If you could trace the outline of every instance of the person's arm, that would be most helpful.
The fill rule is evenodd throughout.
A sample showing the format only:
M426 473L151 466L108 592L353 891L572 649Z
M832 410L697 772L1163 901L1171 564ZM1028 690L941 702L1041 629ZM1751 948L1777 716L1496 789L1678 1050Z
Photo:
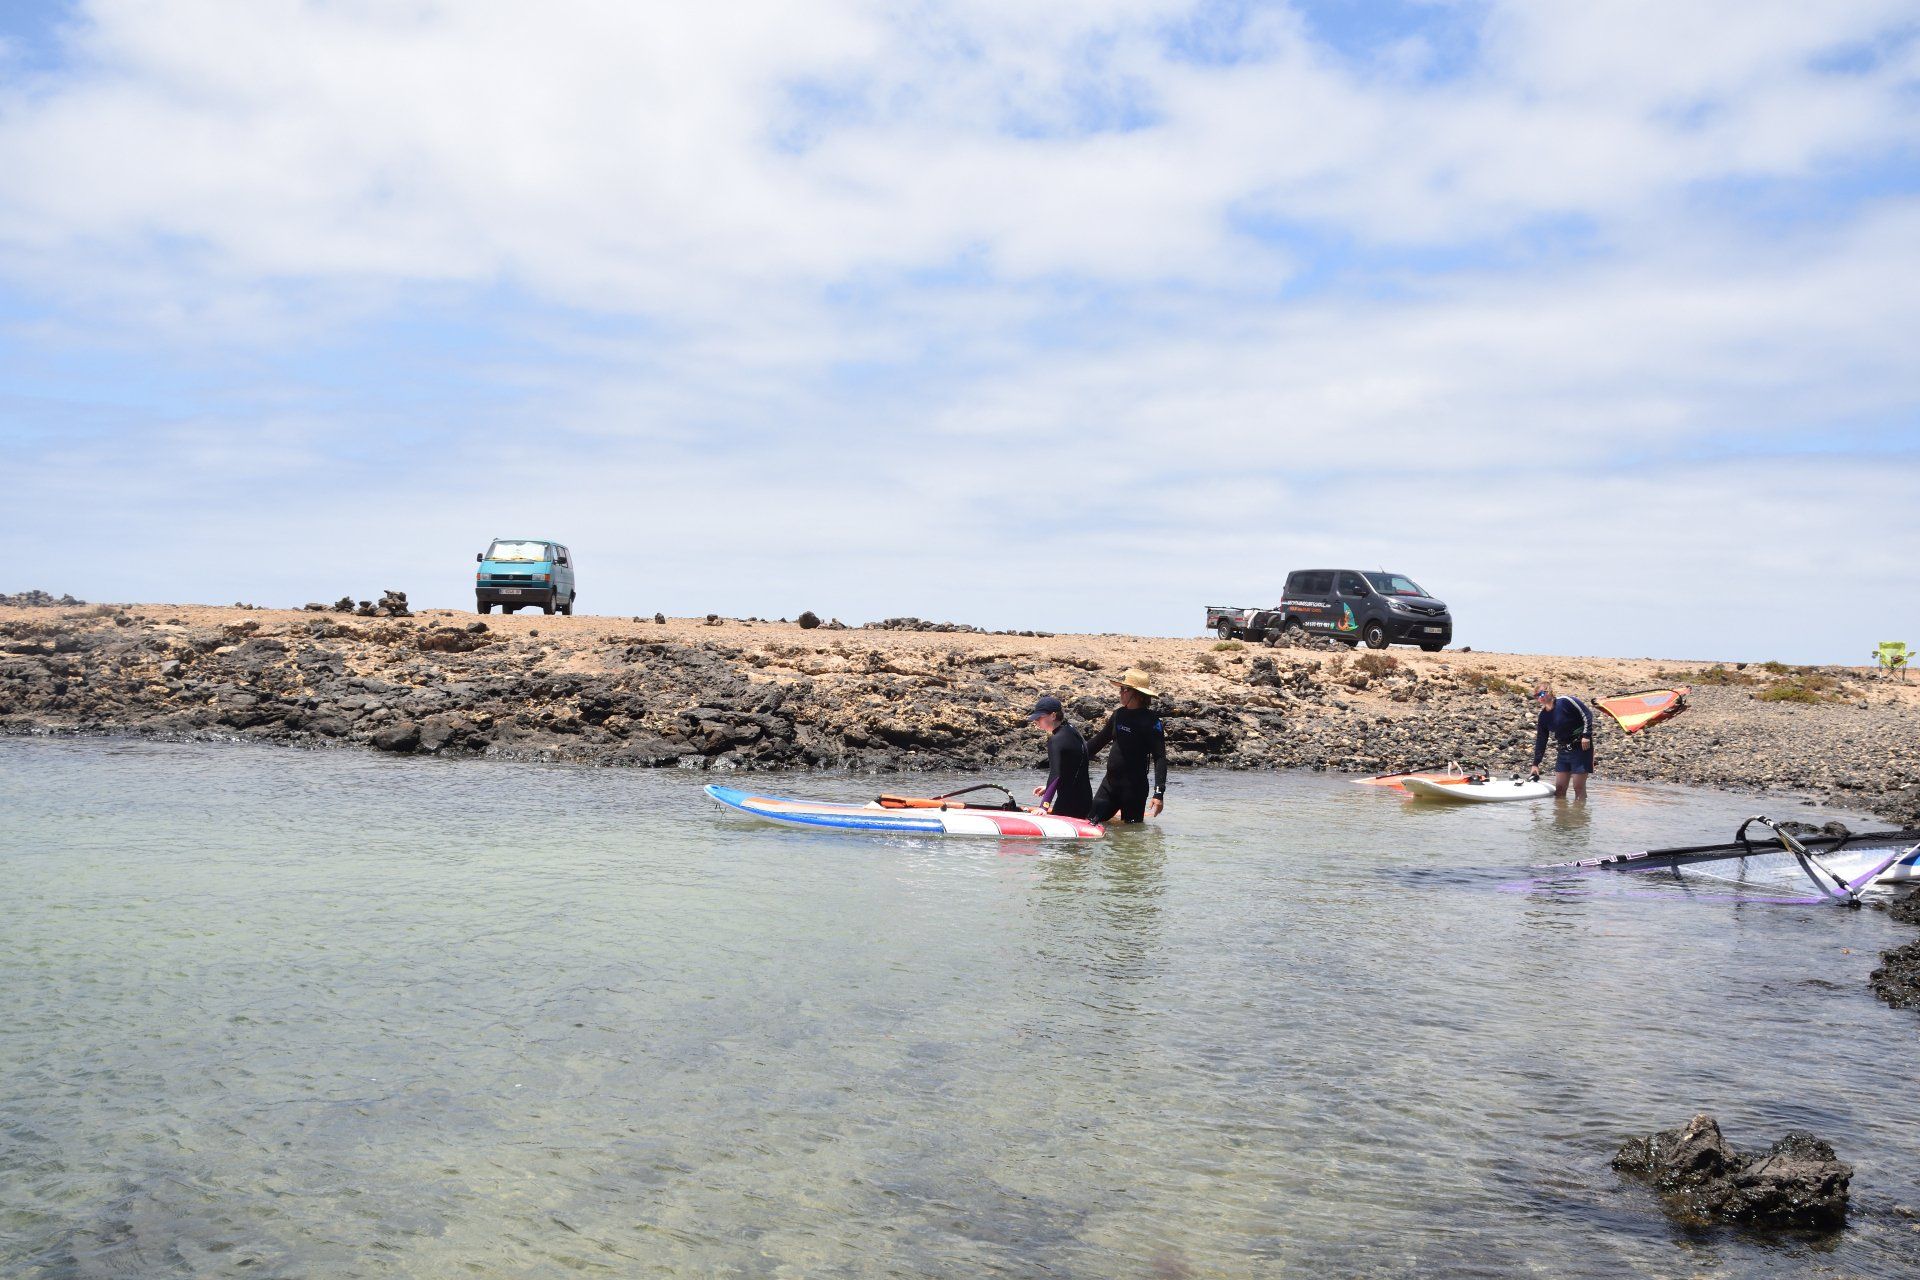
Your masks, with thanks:
M1050 805L1058 788L1064 771L1060 757L1062 748L1060 737L1057 733L1049 738L1048 746L1049 766L1049 777L1044 789L1038 792L1039 797L1043 806Z
M1110 715L1107 720L1091 740L1087 742L1087 755L1090 763L1095 755L1112 741L1114 734L1114 716Z
M1544 757L1550 726L1551 709L1543 709L1537 717L1536 735L1532 759L1532 772L1537 775Z
M1575 705L1579 710L1582 720L1582 727L1581 736L1582 750L1590 750L1593 744L1594 724L1593 713L1589 705L1582 700L1575 700Z
M1148 811L1151 816L1157 816L1164 810L1164 794L1167 783L1168 768L1163 721L1156 720L1151 749L1151 758L1153 762L1154 784Z

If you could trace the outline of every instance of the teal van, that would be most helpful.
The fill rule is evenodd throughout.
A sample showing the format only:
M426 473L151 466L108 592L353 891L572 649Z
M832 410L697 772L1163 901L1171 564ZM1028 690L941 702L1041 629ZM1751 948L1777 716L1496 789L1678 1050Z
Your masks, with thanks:
M556 542L534 539L494 539L486 551L477 555L476 593L478 613L487 614L497 603L504 613L512 613L522 606L539 605L545 613L571 615L577 598L574 569L569 548Z

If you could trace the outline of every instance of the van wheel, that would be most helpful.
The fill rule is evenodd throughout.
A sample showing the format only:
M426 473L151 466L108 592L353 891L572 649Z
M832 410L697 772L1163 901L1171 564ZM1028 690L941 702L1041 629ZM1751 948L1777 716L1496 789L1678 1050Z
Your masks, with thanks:
M559 612L565 616L572 616L576 597L570 596L566 604L559 607Z
M540 606L544 615L550 616L555 613L556 606L552 599Z
M1439 652L1444 646L1438 643L1421 643L1420 648L1425 652Z
M1363 632L1364 643L1371 649L1380 650L1387 648L1389 643L1388 637L1383 624L1376 620L1368 623Z
M481 614L491 614L494 605L490 602L482 602L477 605L477 611Z

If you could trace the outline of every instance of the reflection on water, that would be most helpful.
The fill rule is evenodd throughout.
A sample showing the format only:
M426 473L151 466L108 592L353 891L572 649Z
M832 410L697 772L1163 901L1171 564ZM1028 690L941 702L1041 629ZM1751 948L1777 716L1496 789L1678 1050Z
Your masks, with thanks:
M1880 913L1773 905L1682 888L1611 893L1529 876L1524 867L1612 850L1724 837L1755 802L1668 789L1597 785L1591 801L1443 808L1309 774L1178 776L1167 820L1083 848L766 828L711 805L694 775L409 761L261 749L0 741L0 1168L0 1274L11 1276L765 1274L1104 1276L1911 1274L1920 1253L1892 1205L1920 1175L1903 1107L1914 1025L1864 992L1878 950L1907 936ZM1742 1143L1813 1128L1859 1167L1857 1224L1828 1247L1674 1229L1605 1167L1621 1138L1707 1109ZM779 784L824 798L871 795L876 780L821 777Z

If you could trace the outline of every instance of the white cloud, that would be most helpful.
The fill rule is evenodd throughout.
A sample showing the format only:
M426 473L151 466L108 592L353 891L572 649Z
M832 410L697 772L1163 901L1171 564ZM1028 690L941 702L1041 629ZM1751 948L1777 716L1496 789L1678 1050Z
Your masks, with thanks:
M599 552L604 606L941 613L989 622L1186 629L1197 591L1263 594L1294 558L1359 559L1462 582L1474 612L1529 644L1577 645L1494 588L1544 562L1574 571L1597 611L1619 616L1676 544L1711 553L1713 589L1741 599L1851 563L1858 530L1812 517L1764 520L1735 538L1704 513L1734 485L1786 506L1809 475L1828 503L1910 482L1920 384L1905 336L1919 330L1920 204L1823 187L1821 174L1895 165L1918 120L1910 3L1501 4L1487 7L1476 58L1442 76L1417 38L1364 66L1314 43L1308 23L1276 12L1242 35L1244 58L1196 61L1167 40L1189 11L1175 3L659 6L93 0L61 66L0 89L0 273L24 301L13 341L127 374L109 393L122 424L27 450L21 523L88 508L92 531L41 542L53 589L156 594L115 566L115 539L165 535L244 543L257 580L296 596L298 548L373 530L411 583L460 566L506 508ZM1541 532L1539 493L1593 494L1594 555ZM1797 226L1755 223L1721 191L1724 183L1782 186L1808 199ZM1848 427L1875 434L1891 463L1802 458L1811 434ZM496 341L474 357L403 336L465 312ZM1624 492L1621 468L1640 457L1687 460ZM442 361L440 400L389 384ZM1911 542L1910 504L1889 502L1876 522ZM1678 643L1699 630L1665 615L1644 624ZM1785 638L1809 653L1824 640L1811 621ZM160 398L139 383L157 365L175 387Z

